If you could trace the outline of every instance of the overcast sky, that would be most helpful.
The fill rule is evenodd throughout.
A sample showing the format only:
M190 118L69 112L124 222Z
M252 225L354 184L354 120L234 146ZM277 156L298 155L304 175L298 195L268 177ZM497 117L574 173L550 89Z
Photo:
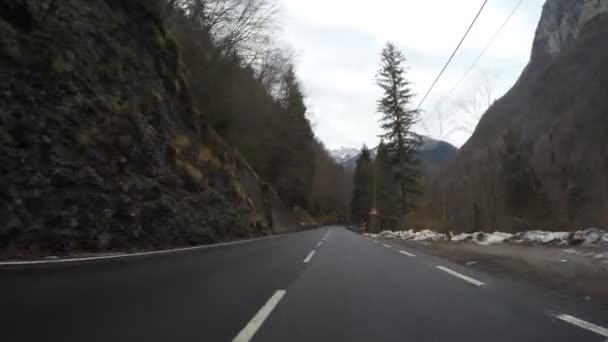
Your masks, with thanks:
M377 121L376 101L380 94L374 80L378 67L380 50L387 40L393 41L405 54L409 71L407 76L418 96L412 105L416 106L430 86L482 4L482 0L282 0L283 40L295 50L297 69L308 97L308 104L317 136L331 149L344 146L359 147L364 143L375 147L380 132ZM416 128L417 132L448 141L459 147L469 138L476 120L473 116L465 113L461 104L470 100L473 92L481 90L482 79L490 79L492 86L492 97L499 98L511 87L529 60L534 32L540 16L544 0L526 0L504 30L471 73L441 108L443 127L440 127L437 105L448 93L483 49L520 0L490 0L480 18L448 69L424 105L423 124Z

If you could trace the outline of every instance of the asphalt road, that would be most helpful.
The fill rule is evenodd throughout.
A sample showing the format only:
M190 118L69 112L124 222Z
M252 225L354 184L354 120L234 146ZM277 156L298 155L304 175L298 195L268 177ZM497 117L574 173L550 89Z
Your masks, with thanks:
M327 227L312 231L234 245L162 255L46 265L0 267L0 341L233 341L433 341L607 341L608 310L592 303L557 297L526 285L494 278L402 246L386 241L374 242L340 227Z

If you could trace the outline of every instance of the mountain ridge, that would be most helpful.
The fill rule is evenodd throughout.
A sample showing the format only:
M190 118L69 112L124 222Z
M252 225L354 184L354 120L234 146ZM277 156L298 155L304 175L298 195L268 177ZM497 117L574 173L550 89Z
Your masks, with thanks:
M418 213L410 215L409 222L425 222L448 229L463 231L499 228L516 231L534 228L559 229L574 229L578 227L601 226L608 224L608 186L604 176L608 171L608 151L602 147L608 144L608 119L604 113L608 110L605 93L608 88L608 69L605 63L608 58L608 46L604 43L608 32L608 0L596 0L581 2L570 0L548 0L544 7L529 63L514 86L484 114L470 139L465 143L456 157L435 176Z
M447 142L428 137L425 137L423 144L419 147L418 156L426 175L431 175L436 172L457 153L458 149L454 146ZM348 148L340 148L342 149L329 151L331 155L336 155L338 156L334 159L347 170L354 170L356 165L356 161L360 154L360 149ZM377 149L377 146L370 149L371 156L375 157ZM347 153L342 153L346 151Z

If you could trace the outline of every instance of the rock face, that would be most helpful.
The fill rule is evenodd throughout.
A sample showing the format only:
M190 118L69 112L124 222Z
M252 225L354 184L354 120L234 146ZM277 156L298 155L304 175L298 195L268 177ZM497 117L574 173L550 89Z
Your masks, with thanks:
M0 154L0 257L88 251L141 249L207 243L228 239L263 235L271 232L273 205L263 196L272 190L265 189L259 202L254 204L240 180L246 173L251 187L264 188L242 160L235 155L205 123L205 118L195 107L190 97L188 75L180 61L178 46L162 24L159 1L143 0L105 0L95 1L73 0L2 0L0 6Z
M608 14L608 2L604 0L586 0L582 1L562 0L551 0L546 3L543 12L539 25L536 32L532 54L532 60L536 60L547 54L552 56L556 56L575 41L579 36L584 27L595 18L602 14Z
M608 115L608 63L608 0L548 0L539 24L530 62L513 88L502 98L494 103L482 118L472 137L460 150L457 156L434 179L425 204L418 213L427 223L453 230L470 231L489 229L502 229L514 231L533 229L561 229L566 230L608 225Z

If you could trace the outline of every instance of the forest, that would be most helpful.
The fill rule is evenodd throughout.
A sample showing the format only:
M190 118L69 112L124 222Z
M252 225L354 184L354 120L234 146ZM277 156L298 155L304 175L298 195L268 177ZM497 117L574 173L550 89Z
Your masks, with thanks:
M331 220L347 212L350 193L350 175L331 158L323 144L314 134L309 110L306 105L306 91L298 79L296 57L289 47L283 46L277 42L276 35L279 30L280 10L275 0L173 0L165 4L164 19L181 50L181 58L188 72L192 83L193 97L208 123L229 143L239 151L263 181L271 185L289 206L303 208L314 217Z

